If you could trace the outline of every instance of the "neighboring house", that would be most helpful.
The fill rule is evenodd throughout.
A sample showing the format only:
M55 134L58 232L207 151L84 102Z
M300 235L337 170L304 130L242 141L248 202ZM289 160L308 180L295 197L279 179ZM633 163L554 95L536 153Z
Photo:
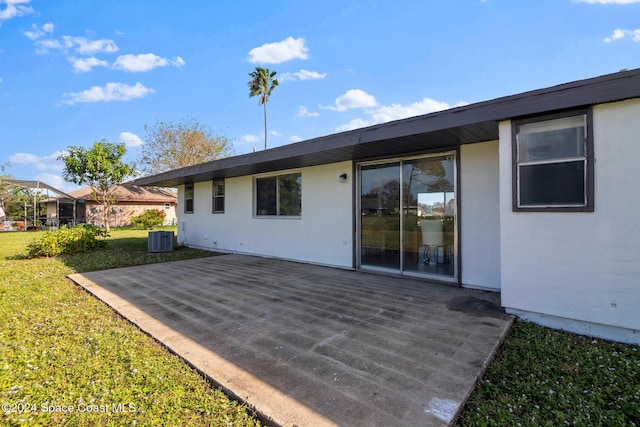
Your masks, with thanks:
M282 258L345 268L410 276L501 292L502 305L508 312L545 325L626 342L640 343L640 200L637 196L640 180L640 69L612 74L305 141L260 152L226 158L135 180L138 185L171 186L178 187L178 242L193 247Z
M176 223L176 215L177 195L174 191L164 188L136 186L131 183L124 183L115 189L115 204L110 207L109 218L110 226L117 227L131 224L131 218L142 214L146 211L152 209L164 211L166 215L165 221L167 225ZM102 205L92 197L91 188L83 188L68 193L76 201L75 208L75 217L73 210L73 200L68 200L64 197L47 200L47 221L49 225L66 224L74 222L81 223L85 222L103 227Z
M46 208L42 211L42 204L46 204L49 200L54 202L54 209L64 212L68 212L73 217L75 211L76 199L72 196L43 182L35 180L27 180L5 179L2 182L12 187L6 194L7 197L0 202L3 204L12 204L17 202L13 200L13 195L20 189L27 189L31 191L31 195L21 200L17 201L21 214L16 216L14 211L13 219L8 217L2 225L1 231L10 231L34 229L47 225ZM0 219L8 214L0 208ZM57 198L50 198L51 193L56 194ZM43 195L46 199L42 200Z

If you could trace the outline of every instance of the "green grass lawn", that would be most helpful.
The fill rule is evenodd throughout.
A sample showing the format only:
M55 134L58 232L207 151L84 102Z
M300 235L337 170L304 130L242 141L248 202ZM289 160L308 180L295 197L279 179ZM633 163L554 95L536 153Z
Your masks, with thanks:
M181 360L65 278L69 273L213 255L209 252L182 248L170 253L147 254L146 230L114 229L105 250L55 258L25 259L26 244L41 233L36 232L0 233L0 401L4 406L0 413L0 425L83 425L250 426L259 424L247 408L227 398ZM570 334L518 321L478 385L456 423L461 426L547 426L566 425L589 426L640 426L640 348Z
M464 426L558 426L562 425L579 426L640 426L640 347L624 345L550 329L526 322L516 321L508 337L494 360L478 383L457 425Z
M229 399L181 360L138 329L112 312L107 306L73 284L65 276L69 273L213 255L209 252L181 248L171 253L147 253L147 231L114 229L105 250L57 258L25 259L26 244L42 232L18 232L0 233L0 404L0 425L58 425L81 426L87 425L196 426L249 426L260 425L247 408Z

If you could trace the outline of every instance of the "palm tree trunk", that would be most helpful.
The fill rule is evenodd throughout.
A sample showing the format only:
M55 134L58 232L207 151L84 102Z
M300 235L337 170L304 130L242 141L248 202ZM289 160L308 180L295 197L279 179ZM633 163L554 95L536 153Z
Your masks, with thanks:
M266 151L267 147L267 115L266 108L267 104L265 101L264 106L264 136L265 144L264 148Z

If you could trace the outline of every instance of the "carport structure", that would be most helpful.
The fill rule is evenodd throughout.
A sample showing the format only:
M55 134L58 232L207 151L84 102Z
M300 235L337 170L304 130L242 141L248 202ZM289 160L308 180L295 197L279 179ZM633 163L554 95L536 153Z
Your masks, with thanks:
M513 320L499 308L499 294L430 283L416 279L393 277L274 259L236 254L76 274L69 277L207 376L230 394L245 402L271 424L286 426L386 426L447 425L452 422L511 326Z

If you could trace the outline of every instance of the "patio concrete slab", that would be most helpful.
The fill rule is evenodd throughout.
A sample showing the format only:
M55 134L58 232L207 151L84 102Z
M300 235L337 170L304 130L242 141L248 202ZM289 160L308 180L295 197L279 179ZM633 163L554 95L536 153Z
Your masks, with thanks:
M232 395L244 401L272 424L287 426L442 426L451 422L472 390L476 381L511 326L512 319L500 310L499 294L430 283L420 280L385 276L279 260L239 255L225 255L214 257L77 274L69 277L205 374Z

